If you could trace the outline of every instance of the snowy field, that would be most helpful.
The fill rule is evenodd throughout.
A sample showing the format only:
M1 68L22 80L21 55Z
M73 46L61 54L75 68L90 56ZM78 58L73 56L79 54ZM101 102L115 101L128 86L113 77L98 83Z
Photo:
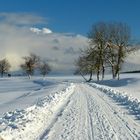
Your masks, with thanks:
M33 77L30 81L28 78L24 77L0 78L0 137L6 140L106 140L136 140L140 139L140 74L122 74L120 81L114 80L109 80L110 76L108 74L105 79L108 79L101 82L84 83L82 78L77 76L73 76L49 77L45 80L39 77Z
M121 74L121 77L119 81L117 80L109 80L111 79L110 75L108 75L106 76L104 81L97 82L99 83L97 84L105 85L110 87L114 89L116 89L122 92L125 92L131 96L138 97L136 98L140 99L140 73L135 73L137 74Z

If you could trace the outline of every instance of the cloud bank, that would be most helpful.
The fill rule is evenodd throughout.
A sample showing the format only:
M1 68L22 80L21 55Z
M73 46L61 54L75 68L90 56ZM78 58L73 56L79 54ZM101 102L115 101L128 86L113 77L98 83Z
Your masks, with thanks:
M75 68L74 64L80 53L79 49L86 48L88 45L88 40L85 36L68 33L57 33L53 31L47 27L47 19L44 19L44 18L37 15L26 13L22 13L18 14L14 13L0 13L0 59L1 59L6 57L10 62L12 66L12 70L19 70L19 65L23 62L22 57L28 55L30 54L28 53L35 53L43 58L51 64L54 73L68 73L72 72ZM140 64L140 51L139 51L135 54L133 54L128 57L126 61L127 63L127 68L131 63L138 65ZM42 28L41 24L46 26Z
M54 72L62 72L66 73L70 72L75 69L74 68L74 63L75 59L79 56L79 49L87 46L87 39L85 36L68 33L56 33L46 27L42 28L38 27L41 22L43 25L45 20L47 24L47 20L35 15L31 15L24 13L25 14L5 13L0 13L0 59L4 58L5 56L9 60L12 66L12 70L19 70L19 65L23 62L22 57L27 55L32 52L42 57L50 63Z
M29 25L44 24L42 23L46 24L47 22L48 21L44 18L38 15L26 13L17 13L19 14L15 13L8 13L2 12L4 13L0 13L0 19L1 23L3 23L13 25L21 25L19 26L24 25Z

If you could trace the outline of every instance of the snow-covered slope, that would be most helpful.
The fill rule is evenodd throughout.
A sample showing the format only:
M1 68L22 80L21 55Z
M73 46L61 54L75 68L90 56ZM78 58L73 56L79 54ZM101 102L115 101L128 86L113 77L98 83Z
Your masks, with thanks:
M17 109L23 109L28 107L36 103L38 99L43 97L50 93L55 92L61 90L67 86L67 85L61 82L49 80L50 81L45 80L41 80L41 78L34 78L31 80L25 77L26 78L22 77L16 78L12 77L14 78L1 78L0 81L0 116L2 116L2 114L8 111L9 111Z
M53 120L58 114L57 113L59 109L62 105L63 107L67 101L67 99L73 92L74 85L71 84L71 85L66 88L65 90L51 94L48 95L42 99L38 100L36 104L26 109L20 110L16 110L13 112L7 112L0 120L0 130L2 137L8 140L13 139L26 139L28 140L37 139L46 127L46 126L50 127L49 126Z

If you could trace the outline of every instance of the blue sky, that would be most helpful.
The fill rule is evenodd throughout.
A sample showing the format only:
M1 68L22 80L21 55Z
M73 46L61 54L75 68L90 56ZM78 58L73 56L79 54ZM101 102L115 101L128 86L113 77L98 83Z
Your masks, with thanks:
M86 36L90 29L92 25L97 22L103 21L107 21L125 22L131 27L133 39L136 41L140 42L140 20L139 16L140 10L140 0L0 0L0 58L7 58L10 62L12 66L12 70L18 70L20 65L23 61L21 56L25 56L31 52L43 57L47 62L51 64L54 72L67 73L72 72L75 68L75 61L79 56L79 50L87 48L88 44L88 41ZM139 64L140 57L139 52L136 58L136 54L128 59L127 62L132 63Z
M20 13L25 12L34 13L44 17L47 18L47 26L56 32L71 32L73 33L86 35L88 31L89 31L92 24L99 21L119 21L127 23L131 28L133 34L136 38L140 38L140 17L139 19L140 10L139 5L140 7L140 1L138 0L0 0L0 12L13 12Z

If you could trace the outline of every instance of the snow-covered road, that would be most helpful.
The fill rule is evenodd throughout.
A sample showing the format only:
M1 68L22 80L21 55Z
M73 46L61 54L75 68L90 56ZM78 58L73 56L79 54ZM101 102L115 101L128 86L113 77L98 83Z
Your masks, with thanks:
M60 91L49 95L41 100L35 105L31 107L21 111L15 112L9 114L7 113L0 121L4 129L1 130L0 134L4 139L9 140L13 139L18 140L78 140L136 140L140 139L140 120L136 118L135 114L130 114L130 110L123 104L114 100L107 94L103 92L107 92L104 86L96 85L89 85L85 83L77 83L71 84L69 83L65 90ZM113 95L113 89L112 93Z
M128 113L126 109L123 109L123 107L118 105L103 93L96 89L85 84L76 84L75 89L73 94L69 99L69 101L67 105L62 109L55 122L52 124L50 129L46 129L43 134L40 138L42 140L96 140L111 140L115 139L124 140L130 139L128 140L140 139L140 123L134 120Z

